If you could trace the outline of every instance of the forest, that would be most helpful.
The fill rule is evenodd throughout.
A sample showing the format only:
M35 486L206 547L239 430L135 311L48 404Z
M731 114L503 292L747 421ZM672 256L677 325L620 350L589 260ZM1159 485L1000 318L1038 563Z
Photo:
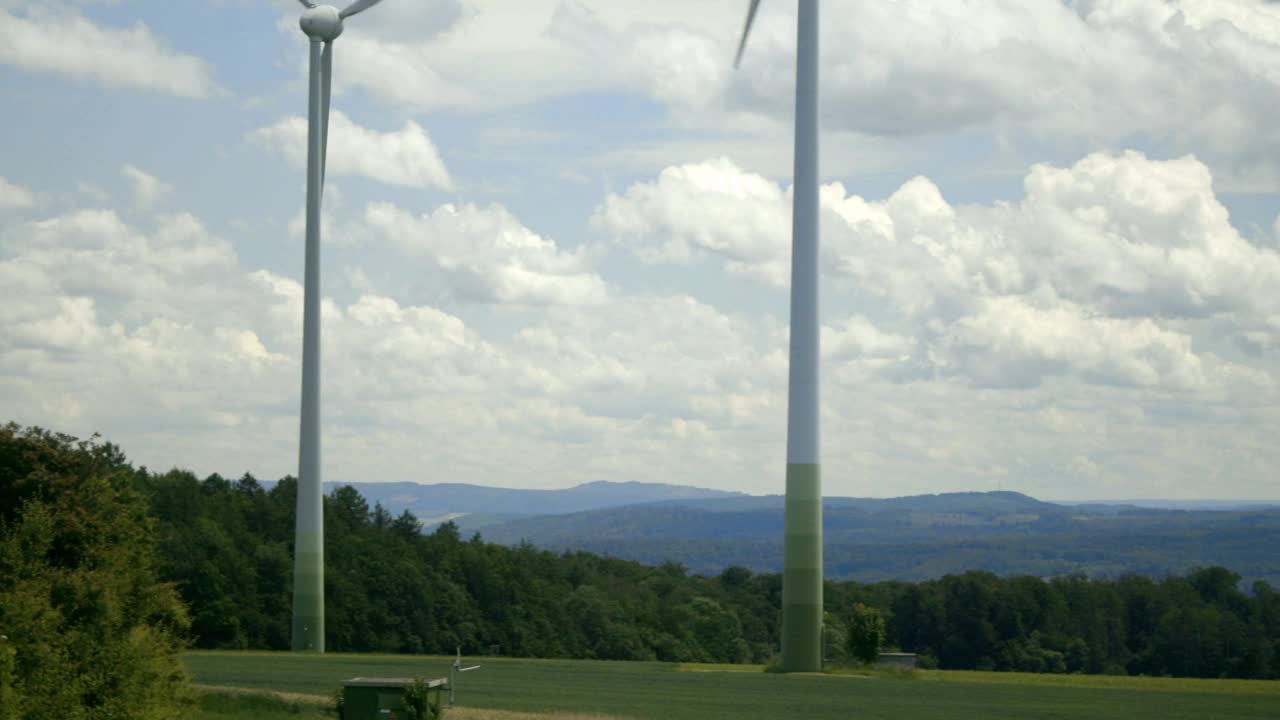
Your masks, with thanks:
M720 662L768 662L778 643L781 576L732 567L710 578L691 574L680 564L649 565L578 552L553 553L527 545L509 547L484 542L478 533L464 539L450 522L424 535L409 512L393 517L348 486L326 496L327 642L331 650L412 653L499 653L513 656ZM847 646L842 638L857 603L877 609L885 620L885 647L920 654L924 664L943 668L1218 677L1271 678L1280 677L1280 595L1265 581L1241 589L1239 576L1226 568L1209 567L1181 576L1152 578L1135 575L1096 580L1075 574L1047 579L969 571L922 582L826 583L828 658L840 662ZM235 481L174 471L157 475L138 471L137 481L151 499L161 539L162 567L191 609L192 643L201 648L288 648L291 553L295 481L286 477L267 490L249 474Z
M464 538L451 522L425 533L409 511L394 516L350 487L339 487L325 498L327 647L334 652L503 654L508 656L716 662L768 662L777 649L781 587L780 575L732 567L712 576L696 575L674 562L651 565L581 552L551 552L526 544L511 547L486 542L478 533ZM921 665L957 669L1255 678L1280 678L1280 595L1264 580L1243 586L1239 575L1223 567L1206 567L1179 576L1090 578L1078 573L1049 578L970 571L922 581L827 582L825 594L828 660L845 661L847 627L865 622L864 607L873 608L884 621L884 649L919 653ZM177 591L189 621L172 624L193 648L288 649L296 480L286 477L268 487L248 474L232 481L215 474L202 479L182 469L159 473L131 466L115 446L62 443L62 454L91 453L92 462L66 463L120 483L146 508L145 525L154 536L156 578ZM22 444L0 443L0 503L12 524L30 488L12 468L27 461L4 456ZM32 434L10 425L6 439L31 441ZM6 622L3 581L0 577L0 630Z

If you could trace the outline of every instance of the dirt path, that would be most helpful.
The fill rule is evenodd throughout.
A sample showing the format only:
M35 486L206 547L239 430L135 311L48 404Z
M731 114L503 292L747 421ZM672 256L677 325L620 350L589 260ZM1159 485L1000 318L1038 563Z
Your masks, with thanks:
M526 713L457 706L445 708L444 720L628 720L622 717L591 714L556 713L552 714ZM317 706L328 706L332 698L322 695L282 692L261 689L214 685L196 684L192 686L201 692L236 695L251 695L266 696L289 702Z
M284 701L312 705L327 705L331 703L331 698L323 695L316 695L273 691L262 689L215 685L193 684L194 688L201 692L234 695L253 695L273 697Z
M454 706L446 709L444 716L445 720L626 720L618 716L559 713L555 714L539 714L514 712Z

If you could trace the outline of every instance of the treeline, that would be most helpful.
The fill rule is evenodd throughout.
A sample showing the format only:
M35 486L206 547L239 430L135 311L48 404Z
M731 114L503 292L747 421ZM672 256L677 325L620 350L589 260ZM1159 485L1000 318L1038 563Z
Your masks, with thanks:
M582 553L557 554L527 546L512 548L460 537L455 525L447 524L429 534L420 534L418 520L407 512L394 518L378 505L371 508L356 490L343 486L325 498L326 570L326 646L332 651L415 653L452 653L457 646L470 655L496 651L517 656L741 662L765 659L776 641L780 586L777 576L727 575L711 579L691 576L678 564L655 567ZM162 568L190 608L192 641L197 647L289 649L293 517L297 482L288 477L266 489L249 475L232 482L215 475L202 481L183 471L158 475L138 473L138 483L152 500L162 551Z
M888 609L888 633L892 643L929 655L942 668L1003 670L1034 672L1253 678L1280 678L1280 596L1264 581L1255 582L1247 594L1239 588L1240 576L1222 567L1212 567L1158 580L1135 575L1096 581L1077 574L1046 580L1025 576L999 578L989 573L971 572L913 584L885 583L846 589L849 593L875 596L877 606Z
M733 567L711 578L692 575L676 563L653 566L583 553L552 553L529 546L507 547L460 536L451 522L423 535L411 513L393 517L349 487L335 490L325 501L327 644L331 650L418 653L491 652L520 656L679 661L767 662L778 646L780 576ZM1238 574L1215 566L1180 577L1156 579L1133 575L1097 581L1075 574L1048 580L970 572L924 582L826 583L828 658L841 662L846 651L845 629L858 602L879 610L886 623L885 648L920 653L923 663L944 668L1251 678L1280 678L1280 596L1264 581L1242 591ZM289 648L291 551L296 483L289 477L266 489L249 474L234 482L215 475L202 480L179 470L157 476L140 470L135 474L157 517L164 575L175 583L190 609L192 642L200 648Z
M248 474L236 481L175 471L157 475L130 465L114 445L9 425L0 426L0 720L28 717L179 717L191 701L179 654L186 643L204 648L288 649L291 605L291 546L296 483L288 477L266 489ZM525 545L514 548L461 537L452 523L425 535L411 513L394 517L347 486L325 498L327 558L327 645L334 651L486 654L663 661L768 662L778 644L781 578L734 566L712 577L693 575L675 562L655 566L583 553L553 553ZM1280 596L1263 580L1243 591L1238 574L1214 566L1179 577L1091 580L1078 574L1050 579L969 572L923 582L827 583L827 658L840 663L849 652L872 658L878 646L917 652L925 664L944 668L1254 678L1280 678Z

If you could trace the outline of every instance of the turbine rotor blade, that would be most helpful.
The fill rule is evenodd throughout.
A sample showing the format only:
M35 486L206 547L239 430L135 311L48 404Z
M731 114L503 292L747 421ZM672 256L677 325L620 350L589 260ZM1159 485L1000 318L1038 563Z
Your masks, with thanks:
M333 42L329 41L324 43L321 61L321 112L320 133L321 137L320 170L321 187L323 190L327 160L327 152L332 76Z
M380 0L358 0L339 12L339 18L345 19L364 11L382 1Z
M761 0L751 0L748 11L744 28L736 54L733 66L738 67L742 57L748 37L752 27L754 19Z
M315 3L310 0L300 0L298 1L308 9L313 9L316 7Z

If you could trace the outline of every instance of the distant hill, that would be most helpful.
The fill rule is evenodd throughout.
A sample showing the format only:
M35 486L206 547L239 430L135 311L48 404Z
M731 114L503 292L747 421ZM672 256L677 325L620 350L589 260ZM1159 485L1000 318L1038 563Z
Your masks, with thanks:
M824 502L824 559L829 577L867 581L928 579L973 568L1004 574L1059 575L1078 571L1094 576L1114 576L1129 572L1159 576L1215 564L1227 566L1252 579L1280 580L1280 559L1271 549L1280 544L1280 509L1265 508L1229 511L1169 510L1105 504L1061 505L1010 492L940 494L887 499L827 498ZM528 516L491 524L481 530L484 539L509 545L524 541L558 550L581 550L652 563L676 561L701 574L715 574L732 564L763 572L778 572L782 563L783 503L782 496L741 496L665 501L558 515Z
M740 493L659 483L597 481L565 489L541 490L499 488L457 483L422 484L409 482L387 483L325 483L328 491L343 485L352 485L372 504L378 501L394 515L408 509L428 528L450 519L466 531L527 516L573 513L620 506L667 501L685 501L750 497Z
M1073 506L1131 507L1178 510L1241 510L1280 509L1280 502L1274 501L1226 500L1178 500L1156 499L1139 499L1131 500L1097 501L1078 503L1062 503Z
M514 519L487 527L485 538L503 544L524 540L555 547L576 547L584 540L598 541L611 540L630 541L647 538L670 540L714 539L719 540L772 541L782 537L784 497L775 495L675 500L551 516L545 515ZM1010 527L1062 525L1072 516L1072 509L1011 492L991 493L959 493L886 499L828 498L824 500L824 530L827 543L862 540L878 536L895 542L1007 532Z
M829 578L866 581L927 579L972 569L1047 577L1075 572L1111 577L1128 572L1157 576L1182 573L1199 566L1220 565L1232 568L1247 580L1264 579L1280 587L1280 557L1270 549L1280 545L1280 507L1222 500L1203 504L1145 500L1068 504L1050 503L1015 492L968 492L888 498L824 498L824 560ZM698 574L713 575L734 564L759 572L777 572L782 566L783 496L762 496L666 484L595 482L560 490L530 490L455 484L401 483L352 483L371 504L379 502L393 514L411 510L427 531L452 520L466 536L479 531L485 540L512 545L525 541L554 550L580 550L650 563L679 562Z

